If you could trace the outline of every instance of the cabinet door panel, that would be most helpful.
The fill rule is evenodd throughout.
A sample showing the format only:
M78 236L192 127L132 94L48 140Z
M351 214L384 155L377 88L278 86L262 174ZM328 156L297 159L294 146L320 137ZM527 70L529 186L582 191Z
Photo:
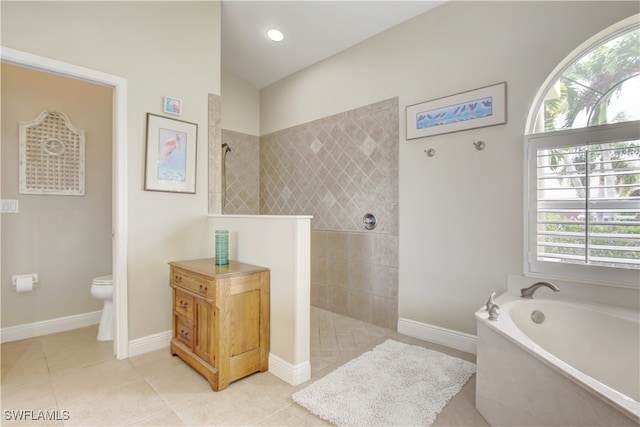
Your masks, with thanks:
M215 312L212 306L205 301L196 298L195 329L195 341L194 350L197 355L214 366L215 357L214 359L213 344L215 341L214 318Z
M259 347L260 345L260 289L254 291L241 293L231 296L232 303L231 308L232 312L231 319L231 357Z

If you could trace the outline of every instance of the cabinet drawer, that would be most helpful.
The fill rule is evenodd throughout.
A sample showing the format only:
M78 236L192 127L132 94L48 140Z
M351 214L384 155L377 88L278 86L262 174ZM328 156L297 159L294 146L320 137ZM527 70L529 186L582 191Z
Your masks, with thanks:
M201 295L209 299L214 299L215 295L215 284L212 282L197 276L193 275L186 271L181 269L173 268L172 273L171 281L173 285L193 292L199 295Z
M175 325L174 333L176 338L190 348L192 348L193 340L193 324L190 320L178 315L176 315L174 319Z
M174 310L178 313L187 318L193 320L194 304L194 297L187 293L174 288Z

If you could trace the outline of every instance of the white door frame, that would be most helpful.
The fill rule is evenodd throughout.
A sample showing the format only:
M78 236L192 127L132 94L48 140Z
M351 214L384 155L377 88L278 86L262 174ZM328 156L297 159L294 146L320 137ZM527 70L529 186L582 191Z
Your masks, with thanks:
M63 62L2 46L0 53L1 61L7 63L102 85L113 87L112 170L112 270L114 280L114 352L118 360L128 358L129 347L128 342L127 289L127 244L128 240L127 193L127 80L117 76Z

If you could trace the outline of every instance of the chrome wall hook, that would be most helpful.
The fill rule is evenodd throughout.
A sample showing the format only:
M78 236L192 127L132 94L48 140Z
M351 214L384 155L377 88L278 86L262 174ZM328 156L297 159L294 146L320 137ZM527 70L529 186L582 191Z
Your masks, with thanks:
M486 145L484 141L475 141L477 142L473 142L473 144L478 151L481 151L485 149Z
M435 155L435 149L431 148L427 149L424 150L424 151L428 157L434 157Z

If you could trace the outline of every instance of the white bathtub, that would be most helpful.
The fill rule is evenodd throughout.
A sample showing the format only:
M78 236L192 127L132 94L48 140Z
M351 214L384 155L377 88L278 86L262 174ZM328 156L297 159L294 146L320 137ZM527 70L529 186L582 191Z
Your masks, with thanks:
M638 312L614 307L545 299L536 297L531 301L503 293L496 301L500 306L500 318L496 321L489 321L487 312L482 309L477 312L478 337L476 407L490 425L584 426L640 425L640 321ZM544 314L544 321L536 324L531 318L535 310Z

